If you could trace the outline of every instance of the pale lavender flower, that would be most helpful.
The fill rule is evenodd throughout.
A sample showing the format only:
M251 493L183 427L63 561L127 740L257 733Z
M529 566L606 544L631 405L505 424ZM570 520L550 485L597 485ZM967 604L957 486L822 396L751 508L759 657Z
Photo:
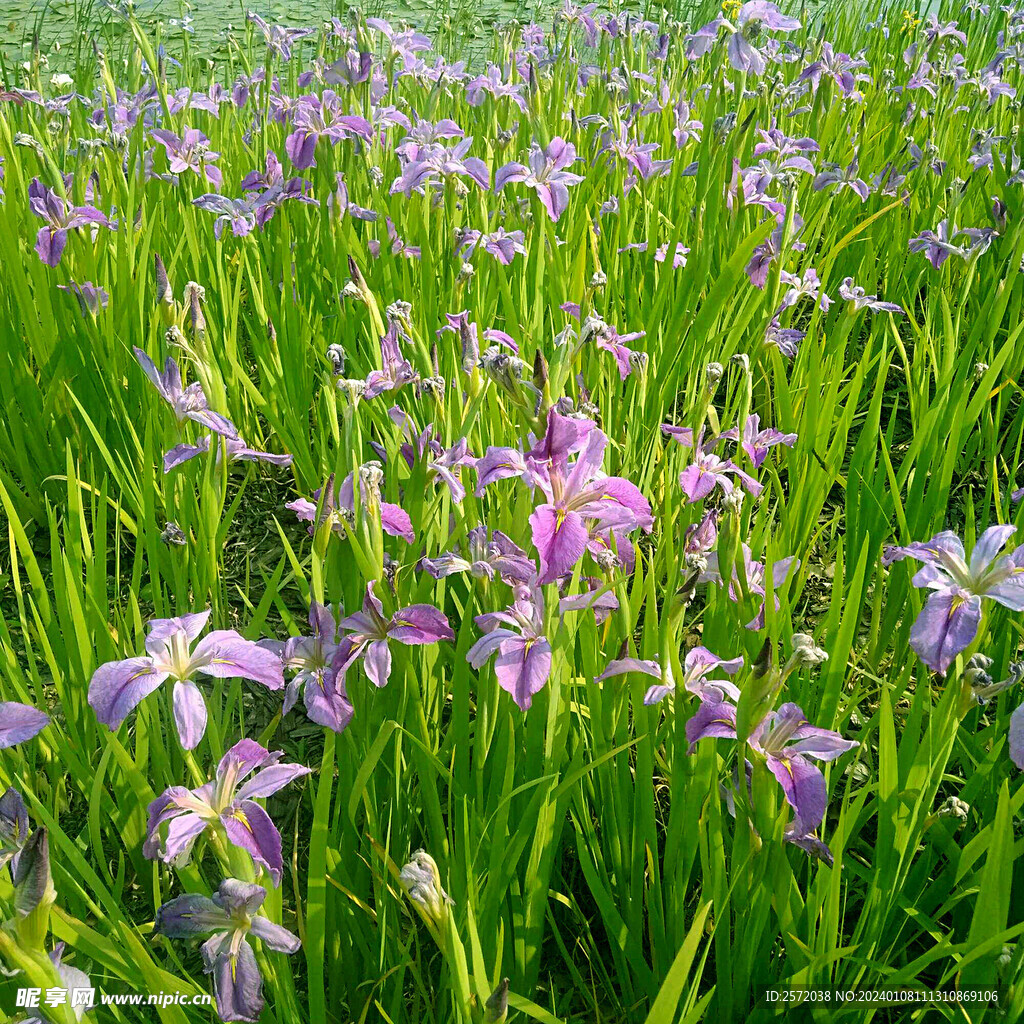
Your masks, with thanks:
M786 271L780 272L780 283L790 286L783 297L780 312L784 309L794 306L804 297L812 299L823 312L829 309L834 301L825 293L820 291L821 283L814 268L809 268L801 275L794 275Z
M719 671L732 676L743 667L743 656L724 660L701 645L688 651L684 659L682 685L687 691L698 696L701 701L721 702L727 699L739 701L740 691L731 681L720 679L707 679L709 675ZM661 680L646 691L643 702L649 706L660 702L676 691L677 685L670 671L662 669L658 661L640 660L627 658L610 661L604 672L594 681L602 681L610 677L630 672L638 672L656 677Z
M951 232L948 219L944 219L939 222L935 231L925 230L909 242L909 251L913 253L924 252L927 259L938 270L948 258L954 255L966 259L968 254L966 248L952 244L952 239L961 233L954 228Z
M504 80L501 69L492 64L488 68L485 74L481 75L467 83L465 87L466 98L469 105L474 107L481 106L484 102L486 94L490 94L494 99L509 98L521 111L526 112L528 108L526 101L522 95L523 83L511 83Z
M179 424L192 420L225 437L237 438L237 429L226 417L209 409L201 383L197 381L183 388L180 370L176 361L168 355L163 372L159 371L146 352L134 346L134 352L141 367L160 395L172 407Z
M798 346L805 336L805 332L792 328L782 328L777 315L770 322L766 329L764 341L766 345L776 347L784 357L791 360L795 358L798 353Z
M108 217L92 205L75 206L45 186L37 179L33 179L28 190L30 208L35 215L45 221L46 225L38 230L35 250L43 263L51 267L56 266L60 261L67 242L68 231L91 225L99 225L108 228L112 226Z
M805 68L798 77L797 82L810 81L813 89L816 93L823 75L827 76L835 82L846 96L852 95L856 88L856 80L855 71L868 66L867 61L862 58L854 58L845 53L837 53L830 42L823 41L820 57Z
M309 719L340 734L353 718L354 709L347 695L343 677L339 677L333 662L339 648L337 641L337 623L329 607L312 600L310 605L309 622L312 632L311 636L291 636L287 641L267 640L258 641L260 646L275 653L281 660L284 669L295 673L285 688L282 715L288 715L302 693Z
M498 530L490 531L484 526L472 528L467 535L468 552L465 556L455 551L444 552L433 559L422 558L419 567L435 579L441 579L457 573L467 572L475 578L492 582L496 577L509 584L527 583L535 577L537 570L535 565L517 545L505 534Z
M506 232L504 228L499 226L494 232L485 233L475 230L468 229L461 232L458 254L463 258L470 258L477 249L482 248L504 265L510 265L516 255L527 255L524 232L520 230Z
M769 450L773 447L780 445L791 447L797 442L798 435L794 433L784 433L774 428L761 429L759 414L754 413L748 416L744 423L741 447L750 459L755 469L759 469L767 457ZM739 440L738 428L733 428L719 436L724 439Z
M843 281L838 290L841 298L845 301L850 301L854 303L854 310L858 311L866 308L874 312L889 312L902 315L904 311L898 304L880 301L876 295L867 295L864 288L854 285L853 278L847 277Z
M290 454L279 454L251 449L240 437L225 438L224 448L228 461L259 461L278 466L286 466L292 463L294 457ZM167 473L188 461L209 452L211 441L210 436L204 436L194 444L182 443L175 446L163 455L163 470ZM222 449L218 446L217 451L219 460Z
M521 710L528 711L534 696L545 684L549 678L552 660L551 646L544 633L544 598L538 589L520 585L515 587L515 597L512 605L504 611L476 616L474 621L485 633L467 652L467 661L478 671L489 658L496 655L495 672L499 685L510 694Z
M662 431L683 446L695 448L693 461L680 473L679 484L688 501L695 502L705 498L717 488L730 495L735 487L731 477L736 477L744 489L754 497L759 496L764 486L730 460L723 460L712 451L723 438L727 438L728 434L714 437L705 442L702 431L694 445L691 431L664 423Z
M264 18L252 11L247 11L246 20L256 26L264 37L268 49L286 62L290 60L292 55L292 47L295 42L316 33L315 28L291 28L276 24L269 24Z
M844 188L848 188L858 196L862 202L866 202L870 193L870 187L858 176L859 170L859 163L856 154L850 164L845 168L838 164L832 163L826 164L821 172L817 174L813 182L814 191L821 191L829 187L838 191Z
M389 642L397 642L406 645L426 645L456 638L445 615L439 609L427 604L416 604L397 610L390 618L385 617L382 603L373 592L374 580L367 584L362 610L339 621L339 630L346 632L339 642L339 648L334 658L333 667L342 676L352 664L361 659L368 679L377 687L384 687L390 678L392 658Z
M294 512L299 520L311 523L308 530L311 536L318 526L328 522L332 530L342 536L347 536L347 531L341 520L349 519L354 515L355 505L353 474L349 473L335 492L332 476L327 485L319 520L317 518L317 509L323 489L317 489L314 493L314 502L302 497L284 506ZM384 533L404 539L408 543L414 543L415 537L410 516L398 505L383 501L361 471L360 476L360 500L361 508L377 518Z
M415 191L423 192L424 187L456 177L469 177L481 188L486 191L490 185L490 170L481 159L467 155L473 143L472 136L462 139L453 146L448 147L438 144L420 146L412 144L404 150L406 162L401 175L394 180L390 189L391 195L400 192L408 197Z
M800 22L796 19L783 15L777 6L767 0L749 0L739 8L735 24L727 18L720 16L704 26L687 39L687 58L692 60L710 51L723 27L729 33L728 50L729 61L734 69L760 76L765 72L767 50L759 50L754 44L759 38L762 27L771 31L790 32L800 28Z
M380 338L381 362L381 369L370 372L365 381L366 388L363 397L368 400L376 397L385 392L401 387L418 379L418 375L410 363L403 355L401 349L401 337L398 323L393 319L389 324L385 334Z
M189 170L210 183L215 190L219 190L223 180L222 172L215 162L219 158L220 154L209 149L209 139L198 129L185 127L181 137L165 129L156 128L151 130L152 137L162 145L167 155L169 170L172 174L179 174Z
M758 613L751 621L745 624L747 629L756 630L763 629L765 624L766 568L764 564L753 559L749 548L744 542L741 546L746 593L763 598ZM790 556L774 562L772 566L772 576L773 590L776 590L784 584L794 570L799 568L801 562L796 557ZM698 583L712 582L720 586L724 583L719 570L718 552L711 552L707 558L707 569L699 575ZM734 602L740 602L743 591L740 581L739 566L733 565L733 577L728 587L728 597ZM773 600L776 611L781 607L777 595Z
M87 281L81 284L72 281L67 285L58 285L59 289L74 294L79 303L83 315L97 316L101 310L107 307L109 300L109 294L101 287Z
M213 976L218 1016L225 1021L258 1021L263 1009L262 976L249 939L255 935L267 949L287 954L294 954L301 946L300 940L284 928L258 913L266 897L266 890L260 885L225 878L212 898L196 894L181 895L162 905L155 916L154 932L174 939L213 933L201 947L204 972Z
M211 613L207 611L169 619L150 619L145 645L147 655L105 663L94 672L89 687L88 699L99 720L113 730L117 729L132 710L166 680L173 680L173 712L176 729L183 747L189 751L197 746L206 731L207 711L202 693L193 678L198 673L218 678L245 678L258 682L272 690L283 689L284 683L280 662L275 656L232 630L215 630L190 649L206 625Z
M819 826L825 815L828 796L827 786L823 774L808 758L824 761L834 760L858 746L858 742L845 740L836 732L811 726L797 704L785 703L777 710L768 713L748 740L749 747L764 758L766 764L781 786L786 799L795 813L794 836L801 837ZM686 733L691 751L696 743L707 738L736 738L736 708L726 702L713 703L709 701L701 704L697 712L686 724Z
M1017 547L1009 554L999 555L1016 530L1012 524L989 527L979 538L968 561L962 542L952 531L943 531L929 541L888 548L883 556L883 566L910 556L925 565L913 578L914 586L932 591L911 631L910 643L926 666L943 675L957 656L974 641L981 623L983 598L989 598L1014 611L1024 611L1024 546Z
M253 203L250 199L235 199L215 193L211 193L200 196L193 200L193 205L200 209L217 215L214 225L215 238L220 239L225 226L230 226L234 237L246 237L256 228L256 218Z
M521 182L534 189L553 222L557 222L569 203L568 186L577 184L583 180L581 176L565 170L577 160L575 147L557 135L543 150L535 144L529 158L529 167L516 163L510 163L498 170L495 176L494 191L499 191L508 183Z
M5 749L31 739L44 729L50 722L49 716L33 707L15 702L0 702L0 749Z

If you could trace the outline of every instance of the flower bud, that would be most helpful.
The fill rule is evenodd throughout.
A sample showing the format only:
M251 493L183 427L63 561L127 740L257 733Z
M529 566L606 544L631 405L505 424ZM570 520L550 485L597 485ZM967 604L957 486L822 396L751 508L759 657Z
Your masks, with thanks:
M503 1024L507 1017L508 1005L509 979L505 976L485 1002L485 1024Z
M346 352L342 345L336 343L329 346L327 350L327 354L332 366L332 374L336 377L340 377L344 370L346 362Z
M164 322L169 326L173 323L175 310L172 288L170 284L165 266L159 254L154 253L154 263L157 307Z
M206 323L201 304L205 301L205 289L201 286L194 282L187 282L184 293L184 304L186 308L186 315L193 337L199 341L204 341L206 333Z
M16 930L19 941L26 949L42 949L48 930L50 909L56 898L50 867L47 829L39 828L31 835L22 850L14 877L14 906L16 914Z
M955 796L950 796L945 800L936 813L939 818L950 817L957 819L961 823L966 822L970 811L970 807L966 802Z
M448 905L453 903L441 885L440 873L434 859L423 850L417 850L400 872L399 879L409 898L418 908L423 917L436 927L442 926L448 914Z

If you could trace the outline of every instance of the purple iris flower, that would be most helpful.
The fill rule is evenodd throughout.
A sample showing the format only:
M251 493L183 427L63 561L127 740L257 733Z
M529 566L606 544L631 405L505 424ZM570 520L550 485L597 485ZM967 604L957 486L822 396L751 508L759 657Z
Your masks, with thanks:
M1009 755L1018 768L1024 769L1024 703L1012 713L1009 726L1008 743Z
M26 807L21 795L14 787L9 787L0 798L0 869L9 865L12 879L17 876L17 869L21 853L29 837L30 825Z
M336 189L328 198L328 208L336 208L339 218L350 215L353 219L369 222L375 222L378 218L378 214L374 211L359 206L349 201L348 187L342 172L336 172ZM316 200L303 200L314 202Z
M938 225L935 231L925 230L909 242L909 248L911 252L924 252L927 258L935 268L939 269L950 256L956 255L966 259L966 250L951 243L951 235L948 219L943 219Z
M778 316L774 316L766 329L764 340L766 345L776 347L784 357L791 360L795 358L798 353L798 346L805 336L805 332L792 328L782 328Z
M765 605L763 600L766 596L765 583L766 573L764 564L753 559L749 548L745 543L741 545L743 560L746 591L750 594L763 599L756 617L746 624L746 629L757 630L763 629L765 624ZM786 582L792 571L799 568L801 562L796 557L790 556L772 563L772 587L776 590ZM719 570L719 560L717 551L707 555L707 569L699 574L698 583L712 582L720 586L724 583ZM733 578L728 587L728 597L734 602L739 602L742 593L738 567L733 565ZM781 604L776 595L773 602L777 611Z
M196 894L184 894L163 904L157 913L153 931L171 938L183 938L212 933L211 937L201 946L204 972L213 975L218 1015L224 1021L258 1021L264 1005L260 970L249 940L254 936L268 949L287 954L294 954L301 946L300 940L284 928L257 913L268 895L262 886L233 879L224 879L212 898Z
M413 191L423 192L425 186L457 176L470 177L483 190L488 190L490 185L490 170L481 159L467 155L474 139L470 135L449 148L439 144L420 146L413 143L404 150L405 164L401 175L395 179L390 188L390 194L400 192L409 197Z
M458 254L463 258L469 258L478 248L482 248L504 265L510 265L516 254L527 255L524 231L516 230L507 233L503 227L498 227L495 231L487 233L468 229L461 232Z
M421 248L409 245L399 236L391 218L386 216L385 221L391 254L396 256L400 255L408 259L421 259ZM369 250L374 259L379 258L381 251L381 242L373 238L367 244Z
M33 738L49 724L50 720L48 715L31 706L15 702L0 702L0 749L5 749Z
M296 41L316 33L316 28L291 28L275 24L269 24L264 18L252 11L247 11L246 20L255 25L263 35L268 49L286 62L291 60L292 52L292 46Z
M846 97L852 95L856 87L856 78L854 71L868 66L867 61L862 58L854 58L845 53L837 53L830 42L826 41L822 45L820 57L805 68L798 77L797 82L810 81L813 89L816 93L823 75L830 77L840 88Z
M733 676L743 665L743 657L722 659L701 645L688 651L684 660L682 685L688 691L698 696L701 700L716 703L730 699L738 702L741 693L734 684L727 680L706 678L717 671ZM663 671L658 661L627 658L611 661L595 682L630 672L638 672L659 678L659 683L650 687L645 694L643 703L647 705L657 704L676 691L676 684L670 672Z
M272 654L232 630L217 630L210 633L192 650L191 646L205 627L212 612L206 611L174 618L150 620L145 644L147 655L105 663L94 672L90 683L88 699L99 720L115 731L135 707L166 680L173 680L173 709L176 728L183 747L189 751L197 746L206 731L207 711L203 695L193 678L198 673L219 678L245 678L258 682L272 690L283 689L284 681L280 661Z
M435 607L425 604L415 604L398 610L389 618L385 617L382 602L373 594L374 580L367 584L366 594L361 611L340 620L339 629L348 633L341 639L339 649L334 659L334 666L339 675L343 675L354 662L361 658L368 678L376 687L384 687L390 678L392 658L389 642L397 642L406 645L425 645L456 638L445 615Z
M281 836L267 812L254 800L272 795L294 780L310 773L311 769L300 764L279 764L283 751L270 752L251 739L243 739L227 751L218 764L214 779L193 790L180 786L171 787L149 804L146 840L143 847L144 855L150 859L159 858L171 865L181 866L187 863L196 840L209 828L222 832L231 843L249 853L255 865L264 867L276 886L280 885L283 869ZM161 838L160 827L170 822L165 838ZM260 651L268 657L278 662L271 652Z
M223 181L222 171L215 164L220 154L209 149L209 139L198 129L185 127L181 137L165 129L151 129L151 136L164 147L169 161L169 171L175 175L190 170L210 183L215 190L219 190Z
M521 83L510 83L504 81L501 69L492 64L488 68L486 73L465 84L466 101L473 107L481 106L484 102L485 94L489 94L497 100L504 97L511 99L524 113L528 110L527 103L521 93L523 87Z
M636 368L642 369L646 367L648 359L647 353L631 349L625 344L645 337L646 331L631 332L621 336L617 330L598 316L590 315L583 322L580 331L580 347L592 340L598 348L613 355L622 381L626 380ZM578 309L572 314L578 316Z
M685 98L680 98L673 108L675 116L675 126L673 130L673 136L675 140L677 149L683 149L691 137L699 144L704 126L703 122L691 118L691 107Z
M259 641L259 645L277 654L285 669L295 672L285 691L282 715L287 715L297 702L299 695L303 693L308 717L315 722L341 734L353 717L354 709L347 695L343 679L339 677L332 664L339 647L337 640L337 624L331 609L314 601L310 604L309 623L312 630L312 636L292 636L287 641L267 640Z
M386 20L379 18L366 18L366 27L382 34L389 42L391 49L400 56L411 56L419 52L430 50L432 46L430 39L425 35L409 29L396 31Z
M910 556L925 566L913 576L914 586L932 591L911 631L910 644L928 667L943 675L954 660L976 638L982 615L982 598L989 598L1014 611L1024 611L1024 545L1005 555L999 554L1015 532L1013 524L988 527L978 540L968 561L962 542L952 531L943 531L927 542L916 542L904 547L889 547L884 554L883 566Z
M172 408L179 423L184 423L186 419L194 421L227 438L237 438L237 429L226 417L209 409L201 383L195 382L183 389L180 370L176 361L171 356L167 357L163 372L159 371L148 355L140 348L134 347L135 356L143 370L163 398Z
M880 301L876 295L867 295L864 288L854 285L853 278L847 277L843 281L838 290L841 298L845 301L852 301L854 305L854 311L858 311L866 308L874 312L889 312L902 315L904 311L898 304Z
M391 320L384 335L380 338L381 362L381 369L370 372L365 381L364 399L372 399L387 391L393 390L418 379L418 375L410 363L404 357L401 350L401 333L397 320Z
M672 164L672 160L654 160L651 155L659 148L659 143L644 143L640 140L629 136L628 130L624 125L618 133L608 131L602 137L601 152L613 153L617 159L634 168L643 180L665 173Z
M933 12L928 18L924 31L925 38L928 43L950 39L957 41L966 47L967 43L966 34L958 29L956 21L941 23Z
M489 658L496 655L495 672L499 685L510 694L520 709L525 712L531 705L533 697L545 684L549 678L552 661L551 647L544 633L544 605L542 593L536 588L520 585L515 587L513 604L504 611L476 616L474 621L485 633L467 652L467 661L478 671Z
M577 184L583 180L581 176L565 170L577 160L575 147L557 135L543 150L535 144L530 154L528 167L518 163L509 163L496 172L494 190L498 193L507 183L521 182L534 189L552 220L556 223L569 204L568 186Z
M290 454L279 454L251 449L240 437L226 438L224 448L229 462L238 461L260 461L279 466L286 466L292 463L294 457ZM163 455L163 466L165 474L192 459L209 451L211 440L210 436L204 436L195 445L184 443L175 446ZM219 459L221 450L218 446L218 457Z
M327 486L327 493L321 509L321 518L317 521L317 503L320 499L322 488L314 492L314 501L302 498L286 504L286 508L294 512L299 520L310 523L309 532L311 536L322 522L329 522L333 530L342 536L346 536L346 531L340 520L349 518L354 514L355 504L353 474L348 474L334 493L333 476ZM363 510L371 509L378 517L383 531L391 536L400 537L408 543L414 543L415 537L410 517L400 506L382 501L365 474L360 472L360 503Z
M811 726L797 704L785 703L776 711L769 712L748 740L749 747L762 756L779 783L800 824L796 830L802 834L815 830L823 819L827 805L828 791L823 774L808 758L831 762L857 746L858 742L845 740L836 732ZM697 712L686 724L686 733L691 751L696 743L705 738L736 738L736 708L728 702L715 703L708 701L702 703Z
M38 179L33 179L28 190L30 208L35 215L48 223L38 231L35 250L43 263L51 267L56 266L60 261L67 242L67 232L91 224L112 227L108 217L92 205L74 206L41 183Z
M759 414L750 414L744 423L741 447L750 459L755 469L759 469L765 460L770 449L780 444L791 448L799 438L796 433L784 433L774 428L761 429ZM736 427L720 435L723 439L739 440L739 433Z
M827 188L832 188L838 191L844 188L848 188L858 196L862 202L866 202L870 193L870 187L858 176L859 170L859 162L856 154L850 164L845 168L838 164L830 163L826 164L823 169L815 178L812 186L815 191L821 191Z
M783 15L777 6L767 0L749 0L739 9L735 25L727 18L721 16L708 23L687 39L687 58L692 60L705 54L712 48L722 28L729 32L728 57L733 69L759 76L763 74L766 66L766 51L759 50L754 44L763 26L771 31L790 32L800 28L800 21Z
M491 581L497 577L507 584L527 583L535 577L537 571L535 565L517 545L505 534L498 530L490 531L483 525L470 530L467 536L467 555L452 551L443 553L432 559L422 558L419 567L435 579L441 579L457 573L469 572L475 578Z
M590 420L576 420L562 416L552 408L548 414L546 435L525 458L525 478L529 485L540 489L547 501L537 506L530 517L533 542L540 556L539 584L549 583L572 571L591 541L590 525L600 530L612 530L619 539L639 527L649 533L654 523L649 504L635 484L623 478L604 475L601 469L607 438ZM500 479L494 473L496 468L489 463L486 467L491 479ZM578 451L576 462L569 464L569 454ZM478 480L485 478L478 468Z
M83 316L88 315L97 316L101 310L107 307L109 300L109 294L101 287L87 281L81 284L72 281L67 285L58 285L58 289L74 294L78 301Z
M234 237L246 237L257 227L253 200L232 198L215 193L208 193L193 199L193 205L204 211L217 214L214 224L214 237L220 240L225 226L230 226Z
M714 437L705 442L702 431L694 445L691 431L687 428L678 428L666 423L662 427L663 432L683 446L694 448L694 459L681 473L679 479L680 486L689 501L694 502L704 499L718 487L726 494L730 494L734 488L732 477L736 477L747 492L757 498L764 486L730 460L723 460L712 451L727 434Z
M362 116L346 114L340 97L331 90L326 90L320 95L310 94L299 97L293 109L292 120L294 131L285 139L285 150L293 165L299 170L307 169L315 164L315 150L321 135L329 138L333 144L354 136L369 142L373 136L373 127Z
M794 306L804 297L812 299L823 312L827 312L834 301L825 293L820 291L821 283L814 268L809 268L801 275L795 275L785 271L780 272L780 282L790 286L783 298L779 312L787 308Z
M411 470L420 462L425 462L427 479L439 479L447 486L453 501L458 504L464 499L466 491L461 479L461 467L475 465L477 459L468 451L468 441L463 437L446 450L435 437L433 425L429 424L417 434L411 420L403 410L395 406L389 412L389 416L402 430L408 440L400 445L400 453ZM380 455L384 455L383 449L374 445Z
M334 85L344 85L352 87L370 79L373 69L373 55L365 51L358 52L352 49L347 49L345 53L331 64L324 72L324 80L328 83Z

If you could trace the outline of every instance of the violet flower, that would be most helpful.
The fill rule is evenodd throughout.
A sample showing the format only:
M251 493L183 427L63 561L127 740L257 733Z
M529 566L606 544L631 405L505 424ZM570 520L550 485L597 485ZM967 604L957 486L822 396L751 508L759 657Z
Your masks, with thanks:
M751 621L745 624L747 629L756 630L763 629L765 624L765 591L766 568L764 564L753 559L749 548L745 543L741 545L746 592L762 599L758 613ZM782 586L789 577L792 571L799 568L801 562L794 556L790 556L772 563L772 580L774 591ZM707 555L707 569L698 576L698 583L712 582L720 586L724 583L719 570L719 560L717 551ZM743 591L740 583L739 566L733 565L733 577L728 588L728 597L734 602L739 603ZM780 602L775 595L774 604L776 610L780 609Z
M687 58L692 60L707 53L716 41L721 29L725 28L729 32L728 53L729 62L735 70L760 76L765 72L767 51L760 50L754 45L763 27L771 31L788 32L801 28L799 20L783 15L775 4L764 0L749 0L739 8L735 24L722 15L708 23L687 39Z
M330 524L332 530L342 536L348 535L341 521L351 519L355 510L355 498L353 474L348 474L335 492L332 476L327 485L327 494L323 501L319 521L317 517L317 509L323 489L317 489L314 493L314 502L301 497L284 506L294 512L299 520L311 523L308 532L313 535L317 527L325 522ZM414 543L415 537L411 520L408 514L398 505L380 500L379 482L374 479L376 474L369 474L360 469L360 504L363 509L377 518L384 533L404 539L408 543Z
M208 193L193 199L193 205L205 211L217 214L214 224L214 237L220 240L225 226L230 226L234 237L246 237L256 228L256 219L253 200L247 199L235 199L215 193Z
M381 369L370 372L366 379L363 397L368 400L378 396L386 391L393 390L418 379L418 375L409 361L404 358L401 349L402 337L397 320L391 320L384 335L380 338Z
M738 701L741 693L735 685L727 680L705 678L718 670L732 676L743 666L743 656L724 660L702 646L696 646L686 653L683 666L684 674L681 682L684 688L704 701L718 703L728 699ZM662 669L657 661L627 658L610 661L604 672L594 680L599 681L630 672L638 672L659 678L659 683L651 686L644 695L643 703L649 706L660 702L675 691L677 687L670 671Z
M816 191L821 191L827 188L831 188L837 191L847 187L858 196L862 203L867 201L870 193L870 188L859 176L859 158L855 155L849 165L845 168L838 164L832 163L825 164L822 170L814 179L812 187Z
M35 249L41 261L52 268L59 263L67 242L68 231L91 224L112 227L108 217L92 205L75 206L45 186L37 179L33 179L28 190L30 208L35 215L48 223L38 231Z
M418 566L435 579L441 579L457 573L469 572L475 578L492 581L497 577L507 584L527 583L536 576L536 566L508 536L498 530L490 531L484 525L471 529L467 536L468 552L466 558L454 551L445 552L432 559L422 558Z
M590 524L601 530L612 530L619 539L638 528L650 533L653 522L649 503L634 483L623 478L607 476L600 470L608 438L590 421L573 420L560 415L553 408L549 410L546 435L532 450L526 460L527 483L540 489L547 501L537 506L530 517L533 542L540 556L539 584L545 584L571 572L591 543ZM569 454L579 452L574 464L569 464Z
M317 30L311 27L291 28L276 24L269 24L264 18L252 11L247 11L246 20L255 25L262 34L269 50L286 62L291 60L292 54L292 46L296 41L314 34Z
M755 469L759 469L765 460L770 449L781 444L792 448L799 436L794 433L783 433L777 429L768 427L762 430L760 426L760 415L755 413L748 416L744 423L741 447L750 459ZM739 433L736 427L720 435L723 439L739 440Z
M222 881L212 898L196 894L181 895L162 905L155 916L154 932L174 939L213 933L202 946L204 972L213 975L218 1016L225 1021L258 1021L263 1009L262 977L249 939L254 936L268 949L287 954L294 954L301 946L300 940L284 928L257 913L266 898L266 889L258 885L228 878Z
M143 848L144 856L178 866L188 863L194 843L208 828L221 833L234 845L249 853L255 866L265 868L276 886L280 885L283 869L281 836L265 809L254 800L272 795L294 780L310 773L311 769L300 764L279 764L283 751L270 752L254 741L243 739L230 748L220 760L213 780L193 790L180 786L171 787L149 804L146 838ZM165 838L161 838L160 827L170 822ZM260 652L277 662L271 652Z
M173 680L173 710L176 729L183 747L189 751L197 746L206 731L207 711L203 696L193 678L197 672L219 678L245 678L258 682L272 690L282 689L284 682L280 662L274 655L232 630L217 630L210 633L191 651L191 646L207 624L211 610L169 619L150 619L145 644L147 655L105 663L95 671L90 682L88 699L99 720L113 730L117 729L132 710L166 680Z
M159 371L146 352L136 346L134 352L140 365L163 399L172 407L179 424L192 420L227 438L237 438L237 429L226 417L209 409L201 383L197 381L183 388L180 370L176 361L168 355L163 372Z
M962 542L952 531L943 531L927 542L916 542L904 547L890 547L884 553L883 566L910 556L925 566L912 577L914 586L932 591L911 630L910 645L927 666L943 675L957 656L974 641L981 623L983 598L989 598L1014 611L1024 611L1024 546L1016 547L1010 554L999 554L1016 531L1014 525L997 525L988 528L978 539L968 561Z
M229 462L240 461L260 461L279 466L286 466L292 463L294 457L290 454L279 454L251 449L240 437L225 438L224 451ZM212 438L208 436L204 436L195 444L182 443L175 446L164 454L163 467L165 474L192 459L209 451ZM222 450L218 445L218 461Z
M87 281L81 284L72 281L67 285L58 285L59 289L73 294L77 299L83 316L88 315L97 316L101 309L105 309L109 302L109 294L101 287Z
M35 736L50 723L50 717L32 706L14 702L0 702L0 749L5 749L29 740Z
M766 345L777 348L784 357L791 360L797 357L799 343L805 336L805 332L792 328L782 328L777 315L770 322L765 332L764 340Z
M903 308L897 304L878 300L877 295L867 295L864 288L853 284L853 278L847 277L843 281L838 290L841 298L845 301L853 301L855 312L866 308L874 312L889 312L900 315L904 313Z
M222 171L214 164L221 154L209 150L209 139L198 129L185 127L181 137L165 129L151 129L151 136L162 145L167 155L169 171L174 175L189 170L208 181L215 190L219 190L223 181Z
M425 604L415 604L398 610L389 618L385 617L382 603L373 592L375 581L369 581L362 610L341 620L338 629L347 633L341 640L333 665L339 675L343 675L355 661L361 659L368 678L376 687L384 687L390 678L392 659L389 643L393 641L406 645L425 645L456 638L445 615L435 607Z
M794 703L785 703L777 710L768 713L748 740L749 747L763 757L769 769L776 778L799 823L796 831L802 834L813 831L823 821L829 792L823 774L808 758L829 762L858 746L858 742L845 740L837 733L810 725L801 709ZM695 744L706 738L736 738L736 708L728 702L713 703L709 701L701 704L697 712L685 725L691 752Z
M552 221L557 222L568 206L568 186L580 183L583 179L580 175L564 170L575 162L577 158L575 147L557 135L543 150L535 143L529 156L529 167L514 162L506 165L496 172L494 186L495 193L499 191L508 183L521 182L534 189Z
M826 293L820 291L821 283L814 268L809 268L801 275L795 275L785 271L780 272L780 282L790 286L783 298L779 312L787 308L794 306L804 297L812 299L823 312L827 312L833 301Z
M484 102L485 94L490 94L495 100L506 97L512 100L519 109L525 113L528 109L527 103L521 93L523 87L521 83L508 83L504 81L501 70L493 64L488 67L486 74L481 75L467 83L465 87L466 101L473 107L481 106Z
M691 429L662 424L662 431L683 446L695 448L693 461L680 473L679 484L688 501L695 502L704 499L718 487L726 494L731 494L734 488L732 477L736 477L744 489L756 498L763 489L763 485L730 460L723 460L712 451L723 438L728 438L728 433L703 441L703 429L694 446Z
M507 233L503 227L498 227L494 232L485 233L475 230L464 230L460 236L459 256L465 259L471 257L478 248L482 248L502 264L508 266L516 255L527 255L524 232L518 229Z
M339 677L332 663L339 648L337 641L337 624L330 608L313 601L310 606L309 619L312 636L294 636L283 642L269 639L258 641L260 646L275 653L281 659L284 669L296 672L285 688L282 716L287 715L297 702L299 694L303 693L308 718L340 734L346 728L354 714L353 706L348 698L343 679Z
M495 672L499 685L510 694L520 709L525 712L531 705L533 697L549 679L552 661L551 645L544 634L544 605L542 593L538 589L520 585L515 587L513 604L504 611L476 616L474 621L485 633L468 651L466 657L472 668L479 670L488 659L496 655Z
M423 192L425 186L454 177L469 177L483 190L488 190L490 185L490 170L481 159L467 155L474 141L471 136L462 139L453 146L447 147L437 144L422 146L411 144L404 152L406 161L401 175L394 180L390 188L390 195L400 192L409 198L413 191Z
M909 242L909 251L913 253L924 252L926 257L935 269L939 269L950 256L956 255L966 260L968 256L967 249L952 243L952 239L963 232L959 232L954 228L951 232L948 219L942 219L934 231L924 230Z
M797 82L810 81L813 91L817 91L823 75L832 79L846 96L851 96L856 89L856 78L854 71L868 66L867 61L862 58L854 58L845 53L837 53L830 42L823 41L819 59L808 65L797 78Z

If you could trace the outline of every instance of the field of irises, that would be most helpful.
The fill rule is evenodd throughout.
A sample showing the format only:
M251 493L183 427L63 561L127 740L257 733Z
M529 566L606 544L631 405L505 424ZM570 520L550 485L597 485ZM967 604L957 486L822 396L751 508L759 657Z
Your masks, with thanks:
M844 6L817 12L729 0L719 8L634 16L567 4L548 25L508 25L472 47L449 25L438 38L354 12L311 29L278 26L251 12L218 61L204 57L187 30L153 37L122 7L125 47L82 46L60 73L37 51L7 73L0 99L0 866L0 1019L57 1021L604 1022L615 1024L786 1019L1016 1021L1024 1017L1024 529L1024 229L1024 141L1020 140L1024 10L969 0L934 13ZM104 996L165 993L167 1006L100 1006ZM882 1009L878 993L911 989L918 998Z

